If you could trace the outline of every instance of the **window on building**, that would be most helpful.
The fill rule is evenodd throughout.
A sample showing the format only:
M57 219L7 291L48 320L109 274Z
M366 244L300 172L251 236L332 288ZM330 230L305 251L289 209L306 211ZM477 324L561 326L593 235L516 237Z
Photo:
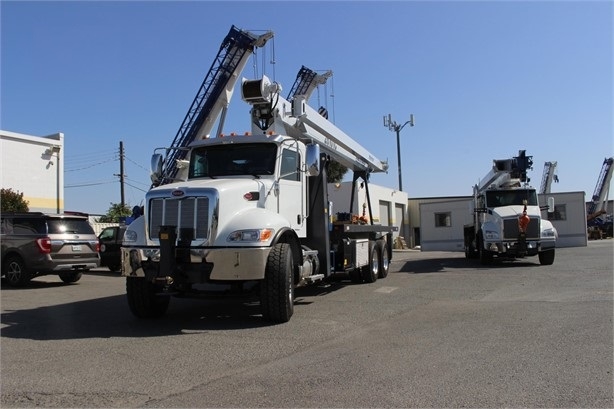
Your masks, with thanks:
M450 212L446 212L444 213L435 213L435 227L450 227L451 225L451 214Z
M548 219L551 220L565 220L567 219L566 214L566 205L564 204L557 205L555 204L553 213L548 213Z

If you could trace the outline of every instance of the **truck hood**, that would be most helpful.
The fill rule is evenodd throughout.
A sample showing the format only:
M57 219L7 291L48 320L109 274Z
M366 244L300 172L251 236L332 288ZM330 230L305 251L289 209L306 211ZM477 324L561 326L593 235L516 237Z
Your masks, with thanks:
M521 216L524 210L524 206L518 206L514 205L512 206L505 206L493 208L489 210L489 212L502 218L517 217ZM541 211L538 206L527 206L527 215L530 217L541 217Z
M265 197L267 192L274 182L269 179L246 178L232 178L202 179L178 182L161 186L150 190L151 194L158 197L166 191L168 195L176 197L180 195L181 191L183 196L193 196L202 194L203 189L215 189L221 196L228 197L234 197L236 194L236 199L243 199L244 194L250 192L260 192L261 198Z

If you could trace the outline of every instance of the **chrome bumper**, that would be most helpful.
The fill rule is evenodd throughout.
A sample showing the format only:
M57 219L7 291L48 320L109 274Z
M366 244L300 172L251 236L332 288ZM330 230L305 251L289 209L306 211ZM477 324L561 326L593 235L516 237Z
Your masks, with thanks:
M190 251L190 264L208 263L213 265L209 279L217 281L230 280L259 280L264 278L266 264L271 247L260 248L234 248L194 249ZM159 259L159 252L158 248L149 247L145 248L133 247L122 247L121 251L122 269L122 275L128 277L146 277L143 263L150 263L157 266Z

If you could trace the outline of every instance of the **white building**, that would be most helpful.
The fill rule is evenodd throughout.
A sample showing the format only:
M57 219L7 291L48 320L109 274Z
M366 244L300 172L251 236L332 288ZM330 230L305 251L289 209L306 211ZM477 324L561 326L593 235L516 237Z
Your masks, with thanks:
M23 193L23 198L28 202L29 210L50 213L60 213L64 211L64 135L60 133L41 137L0 130L0 144L1 160L0 183L2 188L11 189L16 192Z

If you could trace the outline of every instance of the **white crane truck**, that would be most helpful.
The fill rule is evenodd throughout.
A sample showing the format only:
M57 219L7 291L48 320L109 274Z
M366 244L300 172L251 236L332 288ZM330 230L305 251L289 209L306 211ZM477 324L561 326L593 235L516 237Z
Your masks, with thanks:
M178 144L174 151L184 152L182 156L154 153L152 160L152 179L155 186L146 195L143 215L128 226L122 247L122 273L126 278L128 304L133 314L141 318L157 317L165 314L171 296L206 297L212 294L258 294L263 318L272 322L286 322L292 317L295 288L343 274L348 275L353 282L372 282L387 276L392 253L392 233L396 227L346 222L332 222L333 208L340 205L329 203L326 174L327 165L332 158L352 170L355 184L360 178L368 189L369 173L387 171L387 163L379 160L307 104L306 99L312 87L303 84L295 88L299 93L288 100L280 96L281 87L264 76L255 80L242 80L242 99L250 105L252 129L247 135L206 137L212 126L211 119L185 128L197 128L187 150L185 141ZM210 104L219 107L208 115L215 116L227 105L229 92L224 92ZM233 67L228 83L216 87L230 90L245 61ZM247 52L260 40L248 35ZM322 76L311 76L310 81L322 81ZM348 209L352 209L354 198L352 194ZM175 170L169 160L180 164ZM372 216L369 199L369 221Z
M494 257L512 259L538 255L540 265L551 265L554 261L557 232L551 222L542 218L539 204L536 190L529 185L527 170L532 168L532 157L526 155L522 149L517 157L501 160L494 160L492 168L484 178L474 187L472 204L473 222L464 226L464 236L465 254L467 258L479 257L481 263L489 263ZM549 207L554 206L550 202Z

